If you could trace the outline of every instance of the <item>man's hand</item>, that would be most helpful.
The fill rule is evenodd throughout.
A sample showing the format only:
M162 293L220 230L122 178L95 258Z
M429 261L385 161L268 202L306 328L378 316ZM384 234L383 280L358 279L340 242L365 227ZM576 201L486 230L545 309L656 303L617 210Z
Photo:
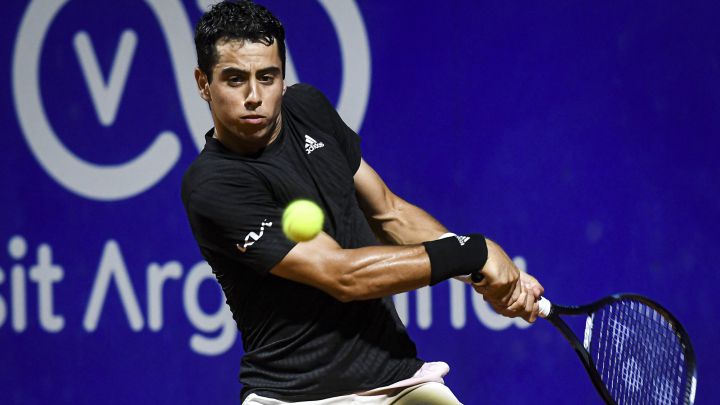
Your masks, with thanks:
M531 275L522 271L520 274L520 280L525 286L533 295L536 301L540 299L544 293L544 287Z
M488 238L486 242L488 253L487 260L481 272L484 278L478 283L472 285L479 293L483 294L485 299L507 307L516 302L519 297L521 291L518 287L518 282L520 279L520 272L501 247Z
M496 312L504 316L512 318L516 317L520 317L528 322L532 323L536 320L539 313L539 308L538 299L535 298L532 290L525 288L523 282L520 283L522 291L519 296L517 301L508 307L498 304L498 302L485 299Z
M483 294L484 298L496 312L508 317L521 317L529 322L534 322L538 314L538 306L537 301L543 293L543 288L535 278L518 270L516 266L499 245L486 238L488 253L488 259L481 272L484 277L481 282L473 284L473 288L479 293Z

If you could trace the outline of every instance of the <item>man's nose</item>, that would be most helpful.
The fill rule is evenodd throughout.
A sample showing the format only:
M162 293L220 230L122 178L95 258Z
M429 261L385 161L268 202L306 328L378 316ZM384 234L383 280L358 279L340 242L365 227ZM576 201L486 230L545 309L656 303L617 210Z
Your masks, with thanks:
M262 103L262 99L258 87L257 83L251 81L249 88L249 92L246 98L245 103L245 108L248 110L253 110L258 108Z

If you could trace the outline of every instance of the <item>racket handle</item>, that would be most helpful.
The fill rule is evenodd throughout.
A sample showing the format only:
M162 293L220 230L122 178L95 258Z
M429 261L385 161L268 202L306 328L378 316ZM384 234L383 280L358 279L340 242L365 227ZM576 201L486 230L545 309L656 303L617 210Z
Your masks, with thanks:
M538 315L543 318L547 318L550 314L552 309L552 305L551 302L544 297L541 297L539 301L538 302L539 307L539 311Z

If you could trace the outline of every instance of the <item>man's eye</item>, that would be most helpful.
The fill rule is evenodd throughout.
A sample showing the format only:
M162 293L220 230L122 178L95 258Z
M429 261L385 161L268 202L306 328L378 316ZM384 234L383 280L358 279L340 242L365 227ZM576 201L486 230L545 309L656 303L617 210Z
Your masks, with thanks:
M272 82L274 79L275 78L271 75L264 75L260 77L260 81L266 83L272 83Z
M234 76L229 78L229 82L232 84L238 84L243 82L242 78L238 76Z

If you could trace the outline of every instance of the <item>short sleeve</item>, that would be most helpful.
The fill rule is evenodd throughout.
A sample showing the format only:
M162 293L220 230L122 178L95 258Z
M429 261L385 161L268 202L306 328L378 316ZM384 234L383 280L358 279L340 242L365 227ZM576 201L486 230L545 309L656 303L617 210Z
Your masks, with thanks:
M213 261L230 259L243 269L249 269L265 275L296 245L285 237L281 228L282 209L273 200L270 193L259 179L242 178L215 180L203 184L192 192L186 203L186 208L194 234L206 259L213 266Z
M335 138L343 152L353 173L359 168L362 156L361 149L361 137L345 123L325 95L313 86L299 83L288 88L284 102L288 107L296 112L298 116L325 132L330 134Z

